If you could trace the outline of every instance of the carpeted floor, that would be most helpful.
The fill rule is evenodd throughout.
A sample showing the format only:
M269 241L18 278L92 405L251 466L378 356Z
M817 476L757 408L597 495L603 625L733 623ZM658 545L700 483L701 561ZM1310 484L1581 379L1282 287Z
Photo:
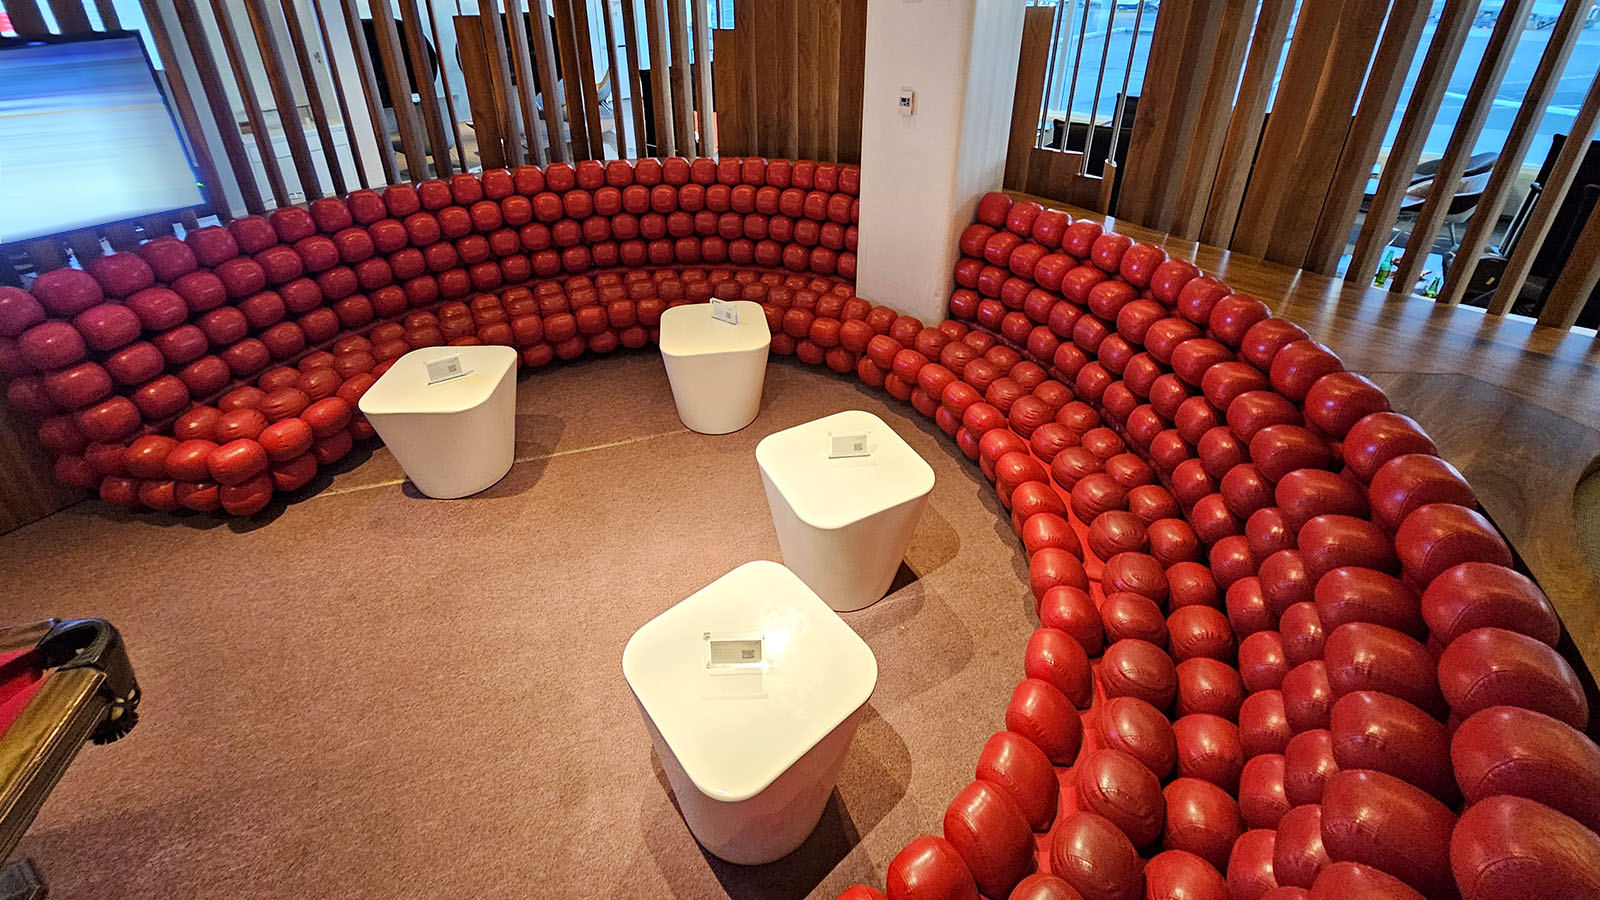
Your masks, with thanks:
M564 365L519 382L518 463L499 485L470 499L434 502L415 493L384 449L345 467L320 494L240 524L204 517L128 515L90 501L0 538L0 621L83 615L105 616L123 629L145 694L141 725L119 745L84 748L23 842L60 900L223 898L831 897L853 881L876 881L892 855L919 833L938 833L944 805L969 781L982 743L998 728L1034 622L1021 546L983 477L932 424L875 390L780 359L770 367L762 416L734 436L688 433L677 419L658 357L642 353ZM872 646L881 669L877 688L818 831L795 855L761 868L729 866L701 852L678 815L619 665L627 636L662 610L740 563L780 557L753 454L765 434L849 407L880 414L934 466L937 483L892 596L844 619Z

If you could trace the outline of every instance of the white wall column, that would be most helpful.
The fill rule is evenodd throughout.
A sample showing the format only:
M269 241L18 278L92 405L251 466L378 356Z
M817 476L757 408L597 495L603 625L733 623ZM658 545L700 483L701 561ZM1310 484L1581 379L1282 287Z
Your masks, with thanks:
M960 232L970 223L980 196L1002 185L1026 0L876 0L868 4L862 136L862 182L858 244L857 293L866 299L891 306L931 324L944 319ZM915 91L914 115L903 116L897 101L903 87Z

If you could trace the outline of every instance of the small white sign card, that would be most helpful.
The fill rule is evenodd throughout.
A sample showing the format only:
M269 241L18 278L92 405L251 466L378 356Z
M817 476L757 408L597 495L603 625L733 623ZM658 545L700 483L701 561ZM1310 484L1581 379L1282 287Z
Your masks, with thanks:
M738 325L738 310L732 303L716 298L711 298L710 303L712 319L732 325Z
M454 379L470 374L470 370L464 369L460 354L425 363L429 385Z
M749 668L761 666L765 661L763 649L764 637L761 633L713 634L709 632L702 634L708 645L707 667L711 669L728 668Z
M870 436L866 433L835 435L830 432L828 458L833 459L871 456L873 449L868 442Z

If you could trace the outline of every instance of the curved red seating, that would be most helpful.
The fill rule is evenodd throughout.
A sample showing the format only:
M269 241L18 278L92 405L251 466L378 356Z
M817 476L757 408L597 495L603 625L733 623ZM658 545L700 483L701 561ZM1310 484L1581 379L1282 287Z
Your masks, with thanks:
M0 287L0 368L11 404L37 421L40 441L56 456L55 477L119 506L255 514L277 493L297 491L374 432L355 410L356 401L394 359L413 348L441 344L495 343L517 347L524 366L649 344L665 307L712 298L759 300L766 305L775 351L851 372L872 333L893 331L897 314L853 297L858 168L787 159L676 159L529 166L363 191L175 237L161 237L78 268L43 273L28 291Z
M1418 425L1301 329L1184 261L1061 212L989 193L961 238L949 319L934 327L852 295L856 169L753 159L578 164L387 188L156 242L0 295L0 363L13 404L37 417L60 476L121 505L254 512L276 491L294 491L370 432L351 407L389 361L416 345L483 342L517 345L526 366L649 343L662 308L715 296L763 301L776 350L882 388L935 422L993 483L1026 549L1040 627L1023 649L1023 676L977 756L976 778L948 807L940 836L917 837L887 867L888 900L934 897L1543 897L1600 884L1596 808L1582 787L1600 784L1600 751L1586 735L1589 707L1575 672L1556 649L1560 620L1476 506L1473 492ZM879 896L863 885L843 896Z

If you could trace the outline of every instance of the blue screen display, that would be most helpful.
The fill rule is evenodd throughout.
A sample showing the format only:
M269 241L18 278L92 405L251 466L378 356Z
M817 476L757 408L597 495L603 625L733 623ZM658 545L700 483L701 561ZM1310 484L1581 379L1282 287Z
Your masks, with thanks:
M74 42L0 44L0 245L202 204L204 199L137 35Z

